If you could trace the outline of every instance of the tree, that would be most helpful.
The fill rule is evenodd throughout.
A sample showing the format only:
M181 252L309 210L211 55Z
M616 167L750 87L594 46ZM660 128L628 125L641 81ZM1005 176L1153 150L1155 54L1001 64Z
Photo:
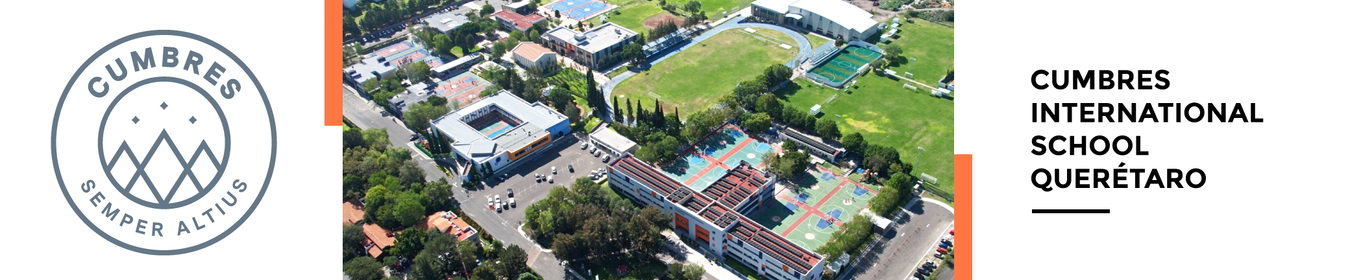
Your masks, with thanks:
M426 206L431 209L446 209L451 207L453 194L452 187L444 178L437 181L427 182L424 187L423 192L427 198Z
M410 64L405 67L408 77L409 83L415 83L427 81L429 76L430 71L430 67L424 62L419 61Z
M385 205L387 200L386 196L389 191L383 186L376 186L369 189L366 193L366 198L365 202L366 214L367 217L376 217L376 213Z
M611 105L612 103L615 109L614 116L614 121L618 123L624 123L624 115L623 110L618 107L617 96L612 96L612 98Z
M522 273L527 271L527 267L526 263L528 257L523 249L516 245L513 244L506 248L499 254L497 259L500 263L498 265L498 274L508 279L512 279L517 277Z
M407 259L413 259L417 254L423 250L424 243L428 234L426 231L413 228L411 228L398 233L396 239L394 246L390 250L391 255ZM430 230L434 232L436 230Z
M698 1L690 1L685 4L683 8L688 12L692 13L700 11L701 5L702 4Z
M765 69L764 73L766 84L771 87L777 85L790 79L792 74L792 70L783 64L773 64Z
M364 146L365 144L362 134L361 130L356 128L347 128L343 130L343 141L344 149L347 149L355 147Z
M868 145L866 141L860 133L856 132L842 137L841 142L844 147L847 151L851 151L856 154L860 156L864 154L866 150Z
M543 279L533 273L527 272L519 275L519 277L515 280L543 280Z
M740 121L741 127L753 133L761 133L766 132L771 122L771 119L769 115L764 113L756 113L752 114L743 115L744 120Z
M582 120L580 115L580 111L577 106L569 101L564 112L565 115L569 118L570 122L575 123L580 123Z
M471 279L492 280L498 279L498 273L492 265L481 265L473 270Z
M760 96L756 102L755 111L768 114L772 119L781 119L782 115L781 113L782 107L781 103L778 101L776 96L771 94L765 94Z
M886 217L891 217L895 215L895 210L909 199L910 190L906 184L908 180L900 180L893 178L887 182L885 188L881 188L879 192L869 203L869 207L872 212L877 213Z
M343 265L343 271L354 280L375 280L380 279L383 275L382 265L372 258L363 256L352 259Z
M645 142L648 143L639 150L635 156L647 162L658 163L665 163L676 159L676 150L681 143L673 137L669 136L663 132L658 131L648 135Z
M827 139L839 139L840 135L840 132L835 120L831 119L824 119L816 123L816 133L821 137Z
M344 260L350 260L364 252L364 243L365 237L363 229L360 225L351 224L343 226L343 250Z
M400 227L407 227L412 226L419 222L423 221L425 217L425 208L421 203L421 195L413 192L403 192L398 197L395 208L390 211L395 223Z
M628 112L629 113L628 120L632 120L634 122L636 121L635 112L632 105L631 98L626 98L627 113ZM639 101L639 105L640 107L640 103Z
M437 106L428 102L424 102L410 105L408 110L404 115L404 119L413 130L418 133L425 133L430 125L430 121L445 115L448 113L448 109L444 106Z
M769 162L769 170L779 175L784 178L793 178L805 170L809 160L809 156L801 152L794 150L787 150L780 156L771 156L765 161Z
M548 97L551 106L556 110L561 111L565 111L568 105L572 103L574 93L565 86L557 86L552 89Z
M343 29L344 33L349 33L353 36L357 36L361 35L361 31L359 29L358 25L355 20L355 18L348 14L344 12L343 19Z
M800 148L796 141L784 141L782 145L782 149L785 151L798 151L801 149Z
M484 5L482 9L480 10L479 15L483 17L487 17L492 14L495 13L495 9L492 5L488 4L490 5Z
M457 261L461 264L461 268L466 271L471 271L477 259L477 252L479 249L479 245L476 241L465 240L457 243L455 261Z
M886 53L886 58L892 62L892 65L901 64L908 64L907 58L902 57L903 49L899 44L893 42L882 46L883 51Z
M688 265L684 267L683 274L684 279L689 280L700 280L705 272L705 270L702 266L696 265Z
M458 247L454 238L450 235L429 230L424 249L413 258L413 262L411 278L415 279L432 280L441 280L445 279L452 274L452 272L463 268L462 264L454 260Z

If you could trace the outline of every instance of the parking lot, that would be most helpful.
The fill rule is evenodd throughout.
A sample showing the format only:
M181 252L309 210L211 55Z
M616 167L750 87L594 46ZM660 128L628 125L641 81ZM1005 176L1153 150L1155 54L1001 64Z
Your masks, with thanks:
M500 195L503 202L508 202L507 189L513 190L517 206L505 208L501 213L492 212L500 217L513 230L523 222L523 208L544 198L553 186L568 186L578 178L586 178L592 170L603 168L602 157L596 157L589 153L593 145L588 145L588 149L581 149L582 139L574 134L560 138L558 143L548 150L540 151L529 160L498 174L486 182L486 189L472 192L472 197L465 207L487 207L487 198ZM554 176L552 184L545 179L536 182L535 173L545 178L550 175ZM499 175L507 175L505 182L498 181ZM557 175L551 172L553 167L557 167ZM567 169L570 163L573 168L572 172Z

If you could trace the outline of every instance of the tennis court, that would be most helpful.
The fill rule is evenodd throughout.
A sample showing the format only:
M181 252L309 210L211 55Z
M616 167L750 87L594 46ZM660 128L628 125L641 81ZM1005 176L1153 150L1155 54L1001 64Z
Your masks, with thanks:
M685 184L696 191L701 191L737 165L743 160L755 167L763 169L763 154L768 151L778 149L772 145L748 136L736 126L729 124L718 129L717 132L696 143L693 148L687 150L671 164L660 169L665 173Z
M489 138L495 138L515 127L504 121L499 120L493 122L487 126L478 129L480 133L482 133Z
M433 90L438 95L452 101L458 101L461 105L470 103L478 98L480 93L492 84L488 81L470 72L467 71L456 76L438 83Z
M661 169L665 173L681 182L685 182L693 179L696 174L706 169L711 163L695 153L686 153L678 158L671 164Z
M840 229L840 225L850 220L858 213L865 209L868 201L875 197L875 188L858 183L829 171L821 166L813 166L807 169L808 176L800 176L791 182L798 187L779 189L772 200L753 212L751 218L791 241L813 251L825 243L832 234ZM769 224L765 222L773 222L776 217L780 222Z
M544 6L548 9L557 11L566 16L575 19L579 21L583 21L617 6L613 6L599 0L561 0Z

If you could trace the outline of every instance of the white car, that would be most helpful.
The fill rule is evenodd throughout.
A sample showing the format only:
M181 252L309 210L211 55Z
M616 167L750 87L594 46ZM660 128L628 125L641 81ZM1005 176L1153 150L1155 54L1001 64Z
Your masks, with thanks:
M605 155L602 159L603 164L604 163L608 163L609 159L610 161L610 157L609 155Z
M554 167L551 167L551 170L552 174L557 174L557 170L556 166L552 166Z
M509 205L514 208L516 206L514 198L509 198Z
M553 183L553 176L551 175L549 176L547 176L547 180L549 183Z
M582 146L581 144L581 149L584 150L588 149L589 145L589 142L583 142Z

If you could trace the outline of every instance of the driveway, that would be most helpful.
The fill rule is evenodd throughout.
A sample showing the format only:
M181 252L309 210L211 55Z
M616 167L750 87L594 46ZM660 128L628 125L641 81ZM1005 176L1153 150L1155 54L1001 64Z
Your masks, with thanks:
M894 230L883 236L883 240L872 250L864 253L856 264L851 278L841 278L862 280L881 279L894 279L898 276L910 276L921 261L931 258L937 241L950 230L954 216L953 212L938 202L925 199L910 203L905 209L906 215L900 219Z

